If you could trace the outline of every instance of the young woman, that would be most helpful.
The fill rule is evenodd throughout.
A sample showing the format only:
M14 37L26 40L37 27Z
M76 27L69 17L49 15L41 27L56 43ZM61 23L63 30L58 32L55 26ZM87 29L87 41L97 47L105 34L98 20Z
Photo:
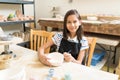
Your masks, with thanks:
M43 64L51 66L49 65L51 65L49 61L48 62L49 57L48 59L47 57L44 53L44 49L51 46L55 44L56 45L57 45L58 52L62 53L64 56L64 60L68 62L70 62L70 61L75 63L82 64L84 57L85 53L85 49L89 48L88 47L88 42L84 36L83 35L83 30L81 22L81 18L78 12L76 11L78 10L73 9L71 10L69 10L66 14L64 18L64 27L63 32L59 33L61 32L55 34L52 38L51 41L47 42L45 45L40 47L38 51L38 55L39 59Z

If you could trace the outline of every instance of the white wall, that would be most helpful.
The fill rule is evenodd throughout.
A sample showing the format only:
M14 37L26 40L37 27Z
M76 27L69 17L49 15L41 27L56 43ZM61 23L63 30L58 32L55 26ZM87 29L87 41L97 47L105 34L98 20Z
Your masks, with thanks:
M61 16L62 15L64 15L66 11L73 8L78 10L80 14L105 14L109 15L107 14L112 15L120 15L120 0L73 0L73 2L71 3L69 3L69 0L35 0L36 2L36 17L37 21L40 17L50 17L52 16L52 12L51 14L52 7L59 7L60 9Z
M85 14L109 14L120 15L120 0L73 0L73 2L71 3L69 3L69 0L36 0L36 12L38 17L50 17L51 13L50 13L52 9L52 7L56 6L59 7L60 7L61 13L62 14L63 14L68 10L73 8L77 9L80 13Z
M98 14L113 15L120 15L120 0L72 0L72 3L69 3L69 0L35 0L36 2L36 20L37 22L39 18L44 17L52 17L52 12L51 14L52 7L59 7L60 9L60 14L63 15L65 14L67 10L72 9L77 9L80 14ZM38 23L37 26L39 26Z
M67 10L72 9L73 9L73 8L78 10L80 14L103 14L116 15L120 15L120 0L73 0L73 2L71 3L69 3L69 0L35 0L36 19L37 27L39 27L38 23L37 22L39 18L44 17L52 17L52 13L51 11L53 7L59 7L60 9L60 14L63 15L65 14ZM17 5L10 5L12 4L7 5L3 4L0 4L0 14L3 14L7 16L10 13L15 13L15 10L19 9L21 7ZM33 12L33 6L28 6L30 5L26 6L25 7L25 14L27 15L31 15L35 14ZM13 26L11 27L5 27L7 28L6 31L13 30L11 31L19 30L20 27Z

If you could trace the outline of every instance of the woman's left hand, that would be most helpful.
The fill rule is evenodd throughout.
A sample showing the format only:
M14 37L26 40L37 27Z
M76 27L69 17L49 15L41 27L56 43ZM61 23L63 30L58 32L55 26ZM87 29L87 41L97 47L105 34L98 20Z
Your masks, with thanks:
M74 59L71 54L70 54L66 52L64 52L63 56L64 54L64 58L66 62L70 62L74 60Z
M40 62L48 66L52 66L50 62L49 63L50 58L46 57L48 56L44 54L40 54L39 57Z

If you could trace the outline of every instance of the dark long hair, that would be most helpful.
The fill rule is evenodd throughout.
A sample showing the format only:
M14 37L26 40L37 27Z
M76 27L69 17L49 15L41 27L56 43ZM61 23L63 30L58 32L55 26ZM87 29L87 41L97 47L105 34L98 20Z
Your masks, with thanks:
M76 11L78 10L72 9L70 10L66 13L64 18L64 22L63 27L64 25L63 33L63 37L64 39L68 39L68 34L70 33L67 28L66 26L67 22L67 20L68 16L73 15L77 15L75 16L79 19L77 20L81 20L80 14ZM83 32L83 30L82 25L81 24L76 32L77 38L79 42L82 38Z

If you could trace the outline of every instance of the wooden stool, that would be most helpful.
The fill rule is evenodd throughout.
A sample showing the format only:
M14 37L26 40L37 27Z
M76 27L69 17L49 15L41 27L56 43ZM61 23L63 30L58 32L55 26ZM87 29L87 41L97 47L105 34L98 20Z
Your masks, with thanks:
M115 40L106 39L102 38L98 38L97 41L97 45L104 49L105 51L109 51L108 57L107 60L107 70L109 73L110 63L110 59L113 51L114 54L112 58L113 58L113 62L115 65L116 61L116 51L119 44L119 41ZM109 46L109 50L107 50L100 44L103 44ZM112 48L113 47L116 49L112 50Z

